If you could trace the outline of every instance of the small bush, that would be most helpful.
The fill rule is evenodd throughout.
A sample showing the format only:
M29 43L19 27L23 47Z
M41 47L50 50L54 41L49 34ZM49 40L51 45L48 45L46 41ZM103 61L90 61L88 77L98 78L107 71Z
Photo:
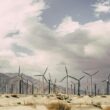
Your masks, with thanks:
M7 98L11 98L7 95L5 97Z
M103 95L100 97L105 98L108 96Z
M57 96L57 99L61 100L65 99L61 96Z
M18 105L21 105L21 102L17 102Z
M37 97L37 94L35 94L32 96Z
M11 97L18 98L19 98L18 95L14 94L12 94Z

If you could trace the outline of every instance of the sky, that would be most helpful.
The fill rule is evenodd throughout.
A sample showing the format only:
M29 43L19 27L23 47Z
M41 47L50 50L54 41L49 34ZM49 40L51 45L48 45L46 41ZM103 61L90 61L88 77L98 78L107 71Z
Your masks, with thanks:
M58 82L65 74L65 65L67 66L69 74L78 78L82 77L84 75L83 71L89 72L91 74L97 71L99 71L94 79L94 82L103 80L107 78L107 76L110 72L110 14L110 0L1 0L0 3L0 72L18 72L19 64L21 68L21 72L32 76L36 74L43 73L48 66L47 77L50 72L53 79L57 78Z

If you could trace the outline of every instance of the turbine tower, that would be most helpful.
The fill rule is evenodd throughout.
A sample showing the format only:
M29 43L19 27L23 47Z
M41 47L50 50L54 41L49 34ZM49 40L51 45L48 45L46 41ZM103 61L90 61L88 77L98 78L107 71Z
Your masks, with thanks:
M109 95L109 91L110 79L110 73L105 81L104 79L102 82L106 82L107 84L106 90L106 94Z
M93 77L93 76L97 74L99 71L98 71L92 74L86 72L82 72L84 73L90 77L91 81L90 94L91 96L93 91L92 92L92 87L93 81L92 83Z
M76 95L76 84L78 83L74 83L72 80L71 83L74 87L73 86L74 90L73 93L74 91L74 95Z
M50 72L49 75L49 80L48 78L49 84L49 94L52 90L53 93L56 93L56 77L53 83ZM51 87L51 85L52 85L52 86Z
M50 73L49 72L49 77L48 82L49 80L48 85L48 91L50 95L51 92L51 88L52 90L51 86L52 82Z

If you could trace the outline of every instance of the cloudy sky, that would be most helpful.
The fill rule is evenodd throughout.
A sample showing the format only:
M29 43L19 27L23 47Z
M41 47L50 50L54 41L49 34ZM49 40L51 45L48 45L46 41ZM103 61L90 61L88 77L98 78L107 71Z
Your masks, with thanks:
M105 79L110 72L110 0L1 0L0 3L0 72L17 72L19 64L21 67L21 71L26 74L33 75L43 73L46 67L48 66L48 72L50 72L54 80L55 76L59 81L65 74L64 64L68 69L69 74L78 78L84 75L82 72L83 71L89 72L91 74L99 70L99 72L96 76L100 80Z

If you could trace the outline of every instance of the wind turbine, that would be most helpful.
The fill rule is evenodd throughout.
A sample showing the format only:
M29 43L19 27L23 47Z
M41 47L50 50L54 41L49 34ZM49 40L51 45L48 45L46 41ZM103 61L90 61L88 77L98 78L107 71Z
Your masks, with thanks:
M22 94L23 92L23 79L22 75L23 75L20 71L20 65L18 71L18 72L16 76L9 78L9 80L13 79L17 77L21 78L20 79L19 84L19 93ZM11 88L12 90L13 85Z
M74 90L74 95L76 95L76 82L75 84L72 80L71 83L74 87L73 86Z
M31 93L34 94L34 83L30 80L27 81L31 83Z
M26 80L23 76L26 74L22 73L21 74L21 69L19 65L18 74L19 75L15 76L16 78L17 76L20 77L19 86L19 93L22 94L24 93L24 87L23 87L26 81L26 91L27 89L26 93L28 94L28 84L29 86L28 81L29 81L31 80ZM15 77L13 77L13 78L14 78Z
M93 91L92 90L92 85L93 81L92 83L93 77L93 76L97 74L99 71L96 72L92 74L86 72L82 72L84 73L90 77L91 79L91 85L90 90L90 94L91 96Z
M34 94L34 85L33 81L30 80L26 78L23 78L24 75L25 77L25 74L23 72L22 75L23 81L24 79L23 83L26 84L26 92L28 95L28 90L30 84L31 87L31 93ZM30 82L31 84L28 83Z
M56 86L57 88L56 81L57 83L56 77L53 84L53 93L56 93Z
M49 75L49 80L48 78L49 84L49 95L52 89L53 94L54 93L56 93L56 77L53 83L50 72ZM51 85L52 85L52 86L51 87Z
M42 91L44 94L44 79L47 83L47 80L45 76L46 73L48 69L47 66L43 74L37 75L33 75L36 76L42 77Z
M80 97L80 90L81 82L80 84L81 80L86 76L82 76L82 77L78 79L76 78L75 78L78 82L78 94Z
M23 73L21 73L21 69L19 65L18 76L20 77L19 86L19 93L22 94L24 92L23 87L23 81L24 77L23 79Z
M102 82L106 82L107 84L106 90L106 94L109 95L109 91L110 79L110 73L105 81L104 79Z
M50 73L49 73L48 86L48 92L50 95L51 91L51 86L52 82Z
M62 82L66 77L66 84L67 82L66 87L66 94L68 94L68 79L71 78L76 80L77 79L73 77L68 74L68 71L66 66L65 65L66 76L64 76L60 82Z

